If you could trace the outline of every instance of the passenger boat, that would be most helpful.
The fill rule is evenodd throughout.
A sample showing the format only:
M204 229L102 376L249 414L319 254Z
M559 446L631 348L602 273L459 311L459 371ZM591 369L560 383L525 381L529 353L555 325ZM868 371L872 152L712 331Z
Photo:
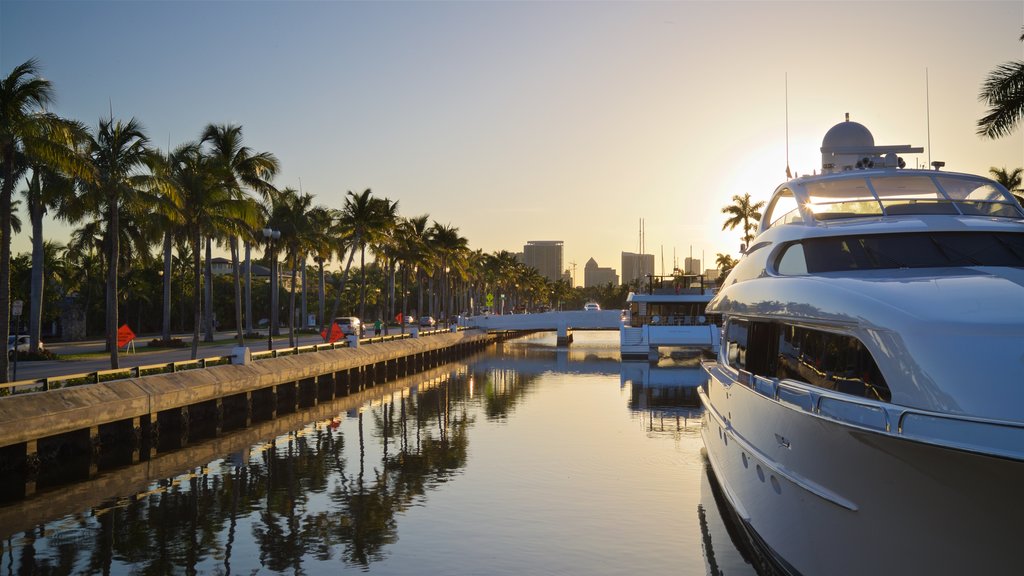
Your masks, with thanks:
M717 353L721 335L719 315L704 312L715 291L702 275L656 276L647 275L647 291L631 292L627 298L627 309L623 312L620 330L620 352L623 359L656 360L662 351L675 349L697 352L705 351L712 354Z
M804 574L1000 574L1021 572L1020 540L1024 518L1024 210L1004 187L979 176L935 170L905 169L899 154L922 152L909 146L876 146L868 129L848 119L828 131L822 145L822 174L791 179L778 187L767 206L756 237L707 309L724 317L723 342L716 361L703 363L710 377L698 394L705 408L702 430L707 456L727 498L751 535L786 572Z

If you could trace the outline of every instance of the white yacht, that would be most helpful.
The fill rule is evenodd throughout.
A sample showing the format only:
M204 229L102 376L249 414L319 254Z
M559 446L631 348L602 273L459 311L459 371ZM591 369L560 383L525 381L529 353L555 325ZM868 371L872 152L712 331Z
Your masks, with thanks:
M623 312L620 330L620 352L623 359L657 360L661 350L681 349L689 351L717 353L721 336L720 315L706 313L705 309L715 293L702 275L658 276L647 275L647 291L631 292L627 298L627 309Z
M767 206L756 237L707 309L724 317L723 342L716 361L703 364L710 377L699 393L705 410L702 433L709 462L743 525L784 571L801 574L1006 574L1022 572L1020 546L1024 523L1024 210L1004 187L986 178L936 170L905 169L899 154L922 152L909 146L876 146L869 130L848 119L827 132L822 147L822 174L792 179L777 188Z

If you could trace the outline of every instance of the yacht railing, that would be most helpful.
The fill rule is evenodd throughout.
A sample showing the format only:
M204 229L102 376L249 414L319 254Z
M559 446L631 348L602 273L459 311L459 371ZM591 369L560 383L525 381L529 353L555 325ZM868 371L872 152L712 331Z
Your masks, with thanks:
M764 397L812 415L869 431L965 451L1024 461L1024 422L1018 422L934 412L866 399L854 398L830 390L816 388L799 381L760 377L742 369L725 368L714 362L707 362L704 368L720 382L734 381ZM716 370L721 371L717 379L713 375Z

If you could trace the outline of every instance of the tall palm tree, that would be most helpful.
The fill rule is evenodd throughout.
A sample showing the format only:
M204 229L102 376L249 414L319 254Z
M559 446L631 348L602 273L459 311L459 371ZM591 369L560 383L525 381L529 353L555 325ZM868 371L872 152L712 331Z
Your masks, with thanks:
M46 262L44 256L43 217L51 207L59 206L63 200L73 196L73 181L61 174L38 163L32 169L32 175L24 191L32 231L31 238L32 243L31 286L29 318L28 322L31 354L37 352L40 338L45 271Z
M123 208L130 214L141 219L149 207L159 203L153 177L143 169L153 163L152 157L155 153L147 146L149 142L140 123L134 118L126 122L111 119L100 121L95 135L90 138L88 153L96 174L94 182L83 182L81 199L88 211L101 217L108 231L106 301L106 336L112 370L118 368L118 348L117 343L118 319L118 264L120 260L120 220Z
M415 270L425 248L416 229L425 229L429 217L424 215L418 217L401 219L395 228L393 235L395 242L395 259L400 266L400 274L402 283L401 292L402 297L401 312L401 333L405 333L406 319L408 315L408 307L407 288L410 268Z
M375 217L375 226L369 236L369 242L376 262L381 265L381 269L385 274L385 285L383 293L386 301L390 302L394 268L393 264L395 247L393 237L395 229L399 222L398 207L398 201L393 202L384 197L377 204L378 212ZM361 295L360 314L364 314L365 302L365 275Z
M741 225L743 244L748 247L754 236L761 218L760 210L765 204L764 200L753 204L748 192L742 196L734 195L732 199L733 203L722 208L722 213L731 216L724 222L722 230L731 230Z
M218 181L231 194L240 200L244 197L243 187L258 193L266 201L277 191L270 182L279 170L279 163L276 157L268 152L254 152L242 143L242 127L237 125L223 125L209 124L204 130L201 140L207 147L207 152L213 161L213 167L216 171ZM231 250L235 292L235 308L237 331L240 346L244 344L244 338L242 330L242 298L237 241L240 234L245 238L247 279L251 282L250 261L251 234L243 234L244 230L238 228L228 240ZM246 318L246 322L251 330L251 318ZM246 308L247 314L251 309L251 303ZM245 291L251 299L251 290Z
M336 317L342 294L357 248L364 246L368 228L372 223L375 206L373 200L371 189L367 189L358 195L348 190L344 206L341 212L337 227L339 242L348 242L349 248L349 253L345 267L338 280L335 297L330 314L325 321L329 322ZM321 326L321 333L325 330L327 326Z
M0 330L6 337L10 324L10 245L12 234L12 198L16 182L30 165L41 164L62 172L86 179L92 175L91 166L74 149L76 125L45 111L46 107L53 101L54 93L51 83L41 77L37 60L31 59L13 69L11 73L0 81ZM0 381L7 381L8 364L5 353L0 358Z
M181 183L178 179L182 176L174 151L168 150L165 156L155 155L150 159L149 171L166 186L157 190L160 200L151 216L153 224L162 232L162 247L163 267L161 271L162 281L162 300L161 341L166 344L171 341L171 327L173 252L175 237L186 234L184 227L184 208L182 204Z
M220 214L218 208L226 202L223 194L218 194L222 189L217 184L214 172L210 166L210 160L204 155L198 142L190 142L180 145L172 154L172 171L178 192L181 196L182 216L182 225L189 240L192 264L193 332L191 354L193 359L197 357L202 321L202 296L201 275L202 261L201 254L204 235L208 235L213 228L210 220ZM206 306L211 305L207 299Z
M441 316L451 315L453 304L450 300L450 288L449 274L453 269L457 269L460 257L468 249L468 243L466 239L458 234L458 228L451 225L442 225L434 221L432 228L432 239L431 246L436 252L440 260L439 271L441 275Z
M325 266L332 258L336 252L336 245L331 239L332 228L337 217L336 211L322 206L316 206L309 211L310 253L317 267L318 287L318 325L324 326L326 322L326 279Z
M977 135L994 139L1010 135L1024 117L1024 60L1016 60L999 65L989 73L982 86L979 99L989 107L987 114L978 121ZM1024 33L1019 39L1024 42Z
M286 248L286 257L291 267L291 283L289 291L288 321L290 346L295 346L295 306L297 275L297 269L301 255L304 264L305 256L311 237L308 224L309 213L313 205L313 196L285 187L277 196L271 210L270 226L281 232L281 237Z

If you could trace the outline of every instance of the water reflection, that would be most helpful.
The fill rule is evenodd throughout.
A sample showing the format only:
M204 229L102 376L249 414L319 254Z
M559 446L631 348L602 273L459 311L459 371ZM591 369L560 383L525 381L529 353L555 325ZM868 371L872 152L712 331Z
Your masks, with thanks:
M506 343L501 350L364 393L362 397L268 422L21 502L0 510L0 574L97 573L319 574L349 567L376 573L650 573L715 574L754 573L745 555L736 548L704 471L695 390L703 375L695 363L618 364L616 337L580 334L568 350L542 337Z

